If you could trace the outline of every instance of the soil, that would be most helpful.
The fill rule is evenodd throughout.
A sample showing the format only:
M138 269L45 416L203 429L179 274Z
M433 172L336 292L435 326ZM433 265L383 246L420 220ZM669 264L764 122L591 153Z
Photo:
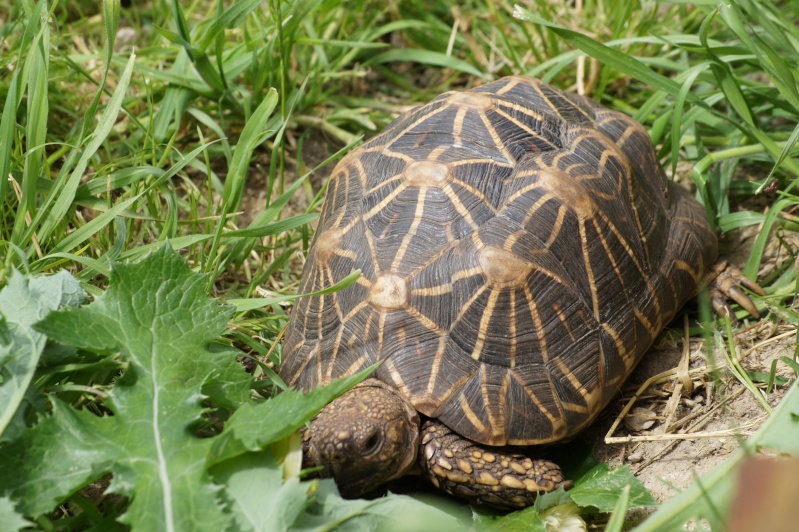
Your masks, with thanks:
M716 376L710 374L702 340L689 339L689 349L692 390L688 393L676 375L662 383L649 386L635 404L642 414L621 424L612 436L650 436L655 441L636 441L628 443L604 443L605 435L637 389L651 377L679 367L685 341L667 341L651 349L629 380L627 389L595 427L597 446L594 451L598 458L614 467L627 464L658 501L664 502L727 459L737 450L743 440L753 433L767 417L765 409L752 392L746 389L729 371L721 348L715 350L715 360L722 365ZM796 326L776 325L768 321L759 321L735 334L736 350L746 371L769 374L772 360L792 355L796 342ZM784 394L787 386L777 386L768 396L764 393L766 385L759 385L758 389L766 402L774 409ZM658 440L666 433L686 433L688 440ZM666 430L666 420L676 392L676 404L669 426L680 426L675 430ZM778 364L776 374L787 378L793 376L783 364ZM729 435L718 436L726 431Z

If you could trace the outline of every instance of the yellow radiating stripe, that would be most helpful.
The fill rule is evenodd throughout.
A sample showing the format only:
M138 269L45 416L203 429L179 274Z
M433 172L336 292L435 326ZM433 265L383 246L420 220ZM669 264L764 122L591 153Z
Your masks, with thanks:
M556 219L553 225L553 228L551 233L545 244L547 248L550 248L554 241L560 233L565 218L566 210L565 206L562 204L558 206L558 211Z
M410 242L416 234L419 226L423 218L426 198L426 188L422 187L419 191L414 218L410 228L404 237L398 249L391 267L391 271L399 271L399 266L409 246Z
M359 155L359 157L353 159L352 163L355 167L355 170L359 177L360 178L361 190L365 191L367 183L367 173L365 168L363 165L362 159ZM361 155L368 153L376 150L370 150L368 151L364 151Z
M509 292L510 298L510 311L509 313L511 342L509 355L510 357L510 367L511 369L515 368L516 364L517 346L518 342L517 333L517 321L518 319L516 311L516 290L512 290Z
M476 223L468 210L462 203L449 182L442 189L448 197L459 214L464 218L474 232L479 228L478 224Z
M468 312L469 308L474 301L481 296L484 291L488 288L487 285L481 285L475 293L463 306L460 310L456 318L451 325L450 330L458 323L466 312Z
M602 245L622 286L626 289L623 275L618 265L607 241L595 218L592 221L593 225L596 230ZM626 299L627 299L627 293L623 292ZM630 303L628 298L628 304Z
M495 110L499 114L516 125L516 126L525 131L530 135L547 143L553 149L560 149L560 147L544 138L540 133L531 129L526 125L507 113L500 107ZM543 121L543 115L531 113L529 109L525 109L513 103L507 102L506 107L511 107L536 120Z
M496 91L496 95L500 96L505 94L511 90L518 85L520 80L515 78L511 78L505 86L500 89Z
M612 155L617 158L627 175L628 191L632 194L632 190L630 186L632 174L631 164L627 159L623 152L619 151L617 146L612 141L609 143L602 142L605 148L602 152L598 164L599 175L604 180L606 173L616 182L616 193L620 196L623 190L624 175L617 174L609 169L608 165ZM594 133L593 139L602 138ZM631 195L631 200L634 200L634 196ZM600 178L594 176L595 180Z
M439 339L438 346L436 351L426 392L428 397L433 397L436 382L442 362L446 345L446 336L441 336ZM439 398L439 405L443 399Z
M550 191L546 191L531 207L522 224L526 228L529 224L531 219L542 206L555 196ZM537 182L533 188L540 188ZM514 196L518 197L518 194L514 194ZM529 187L525 187L525 189L529 189Z
M643 314L636 306L633 306L633 312L634 316L638 318L643 324L647 330L650 336L654 339L654 338L658 331L654 328L653 324L649 321L648 317ZM650 290L649 297L654 297Z
M495 207L489 202L488 198L477 189L466 183L456 178L455 183L461 188L469 193L476 198L481 201L482 205L483 206L489 209L492 213L496 214L497 211ZM451 196L450 200L454 202ZM460 200L458 197L458 203Z
M390 147L390 145L384 145L381 150L382 154L388 157L396 158L402 160L408 164L412 164L413 162L417 162L415 158L401 152L393 151Z
M347 258L353 260L357 260L357 253L352 250L343 250L339 248L335 248L332 253L337 256L344 258Z
M536 332L536 336L544 363L549 363L549 354L547 348L546 336L544 333L544 328L536 304L529 285L524 285L524 292L534 324L534 329Z
M600 315L597 288L595 278L591 264L586 233L584 220L579 220L579 229L584 261L589 282L588 285L591 293L593 310L594 316L597 322L600 322Z
M364 191L364 196L370 195L378 191L388 185L398 181L402 180L404 175L402 172L384 180L379 183L370 189Z
M338 328L337 337L334 343L334 348L329 357L329 362L327 374L328 378L331 378L332 370L340 348L346 323L354 316L363 309L369 307L368 302L362 301L350 310L346 316L340 318L340 323ZM364 332L364 338L367 338L369 330L370 320L367 320L366 330Z
M301 365L295 373L287 384L293 387L298 379L302 374L312 358L313 358L314 354L318 354L320 347L318 342L314 349L310 352Z
M368 212L363 215L363 220L369 220L374 216L393 200L402 192L407 189L407 185L404 182L399 185L377 204L373 207Z
M601 325L603 329L613 340L627 368L627 372L631 372L636 361L635 352L631 353L628 351L617 331L611 327L606 323L602 323Z
M566 329L572 341L576 342L577 339L574 334L569 323L568 322L568 318L563 311L561 307L558 303L553 303L553 309L561 322Z
M379 261L377 260L376 249L372 234L370 230L366 229L364 232L364 234L368 243L373 265L375 270L375 278L379 277L382 273Z
M478 115L492 138L494 145L506 158L507 162L512 163L516 160L505 146L504 142L488 119L484 112L485 111L478 111Z
M562 413L558 416L554 416L543 404L535 394L530 385L521 381L516 373L512 371L511 376L517 382L525 393L550 422L553 426L553 432L555 427L564 425ZM558 405L560 401L556 400L554 404Z
M411 272L406 276L410 279L417 275L418 273L437 260L453 247L457 246L460 241L452 239L446 243L446 244L423 263L415 268L412 272Z
M593 392L589 392L581 381L577 378L566 364L559 358L554 361L558 367L563 373L572 386L584 399L589 408L594 405L598 405L601 394L601 386L595 386Z
M344 329L343 324L340 324L338 329L334 343L333 349L329 356L328 366L326 378L327 376L327 380L323 382L329 382L333 377L333 370L335 363L335 361L338 355L342 340Z
M479 267L474 267L455 272L451 277L451 283L455 283L458 281L477 275L483 275L483 270Z
M639 236L644 252L644 257L647 267L651 269L652 265L651 258L649 252L648 241L637 206L635 189L633 188L634 182L631 164L624 153L617 149L617 156L621 161L627 173L627 183L628 193L630 197L630 202L634 215Z
M468 403L465 396L462 394L459 398L459 403L462 410L470 422L480 433L485 434L487 431L485 426L480 418L476 414L472 409Z
M579 405L572 403L565 402L561 402L563 408L572 412L583 414L588 414L590 409L585 405Z
M377 356L377 360L381 360L384 358L383 353L384 342L385 324L386 317L387 313L380 310L378 320L378 337Z
M396 367L392 359L388 358L383 364L383 367L387 369L390 376L394 385L399 389L406 398L411 398L412 396L411 390L408 387L402 378L401 374Z
M461 137L462 133L465 116L469 109L466 107L459 107L453 122L453 126L452 131L453 136L456 140L455 146L463 146L463 141Z
M563 121L565 121L564 117L560 113L557 106L553 104L549 98L543 92L538 84L533 84L532 87L547 104L548 110L549 111Z
M319 303L319 310L316 330L318 331L317 341L319 346L321 346L323 339L323 327L324 303L325 299L323 295L315 298ZM320 383L324 382L323 377L323 357L317 357L317 382Z
M427 329L439 335L446 335L446 331L441 328L437 323L431 320L426 316L414 308L409 306L405 309L408 313L419 321L419 323Z
M394 142L404 137L404 135L425 121L429 120L449 107L446 102L437 109L423 114L414 122L405 127L402 131L396 132L393 133L394 137L391 141L386 144L383 152L390 150L394 153L399 153L391 150ZM430 108L430 103L423 108Z
M703 272L696 269L689 263L681 259L674 259L673 264L680 270L687 272L694 280L696 285L703 275Z
M499 402L498 404L499 414L498 418L494 413L489 399L494 396L489 390L488 385L486 368L486 364L481 364L480 373L481 371L481 390L486 414L488 418L491 435L490 443L495 445L498 444L505 444L506 439L505 428L504 395L502 392L502 384L497 395ZM507 381L507 374L503 381Z
M368 362L368 355L364 354L357 359L345 370L340 374L335 377L337 378L341 378L353 375L366 366Z
M477 337L471 356L475 360L479 360L482 350L484 346L490 322L499 294L499 290L491 290L488 301L484 309L482 314Z
M452 293L452 285L449 283L445 284L415 289L411 290L411 295L416 296L429 297L434 296L438 296L443 294Z

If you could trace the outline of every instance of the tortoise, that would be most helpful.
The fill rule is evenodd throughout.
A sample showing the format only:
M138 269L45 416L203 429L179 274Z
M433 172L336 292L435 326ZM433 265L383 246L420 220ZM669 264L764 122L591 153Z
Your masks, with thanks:
M320 467L324 476L333 476L344 497L365 495L387 481L415 471L446 492L480 503L515 509L533 503L538 492L571 486L555 463L518 453L518 447L566 441L590 424L616 393L662 329L692 296L717 259L717 240L703 207L684 189L667 180L645 129L628 116L528 77L509 77L463 92L448 92L394 120L383 132L342 158L330 178L318 227L304 269L299 293L315 292L333 285L358 268L362 273L357 282L339 292L300 299L290 318L279 375L290 385L305 391L381 363L369 378L324 408L304 434L305 464ZM757 292L758 285L726 271L715 284L753 314L758 312L737 282ZM714 293L714 306L728 310L727 302Z

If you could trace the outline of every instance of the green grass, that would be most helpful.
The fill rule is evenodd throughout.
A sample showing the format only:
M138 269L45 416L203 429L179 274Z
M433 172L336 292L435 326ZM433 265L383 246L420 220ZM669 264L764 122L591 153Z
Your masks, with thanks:
M249 1L234 2L150 0L122 10L116 1L41 2L0 0L0 101L3 107L0 122L0 285L5 285L14 269L36 276L68 269L92 297L105 293L114 262L139 259L168 241L196 272L206 273L209 293L238 306L220 342L240 349L253 361L257 398L271 398L282 385L273 370L280 357L279 339L324 192L324 177L343 153L388 124L397 114L446 90L471 86L509 74L533 75L567 90L577 90L639 119L649 130L667 170L675 171L679 160L692 164L691 180L712 221L724 232L755 227L754 245L743 271L756 278L776 241L786 252L761 282L769 294L757 302L767 319L797 324L799 316L791 304L799 288L795 267L799 121L799 6L795 0L777 6L765 1L673 3L639 2L619 10L611 2L585 1L579 11L566 0L523 2L467 0L452 8L419 0L388 3L363 0ZM103 409L93 390L110 387L119 366L101 367L34 379L31 388L76 405ZM41 528L57 527L58 513L35 516ZM795 353L779 365L797 367Z

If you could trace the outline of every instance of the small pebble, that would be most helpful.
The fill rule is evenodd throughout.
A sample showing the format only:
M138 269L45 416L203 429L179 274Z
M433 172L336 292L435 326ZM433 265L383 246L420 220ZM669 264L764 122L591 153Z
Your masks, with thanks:
M628 429L635 432L639 432L647 430L653 427L655 424L657 416L656 413L646 408L636 407L631 410L624 419L624 422Z
M631 463L637 463L642 461L643 459L643 453L639 451L636 451L627 456L627 461Z

